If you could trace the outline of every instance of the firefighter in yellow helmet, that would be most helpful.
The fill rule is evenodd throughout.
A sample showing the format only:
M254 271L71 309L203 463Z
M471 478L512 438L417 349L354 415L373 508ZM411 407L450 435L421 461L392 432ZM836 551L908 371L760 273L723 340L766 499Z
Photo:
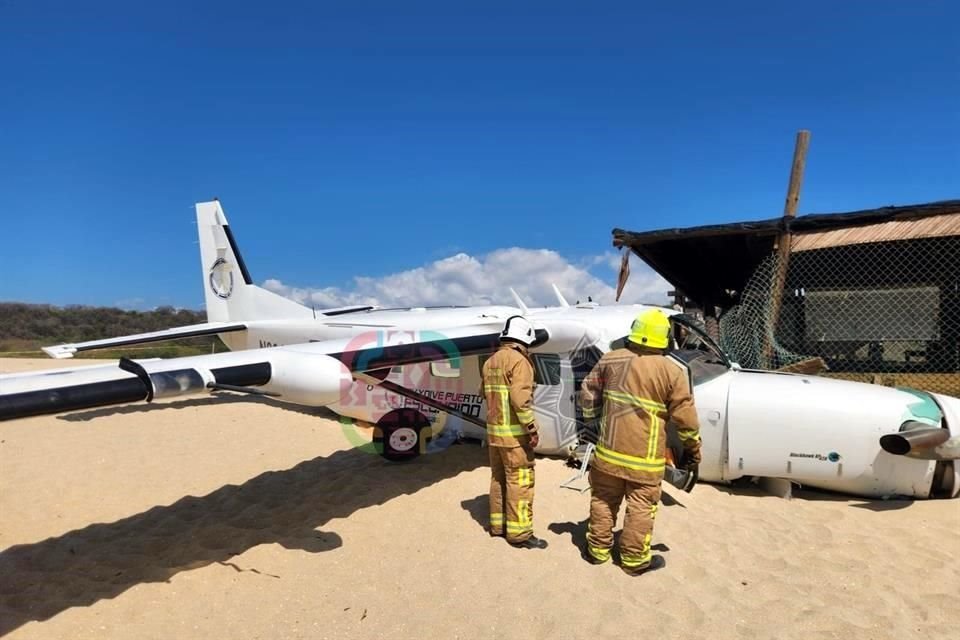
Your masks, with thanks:
M686 371L681 364L664 356L664 350L669 344L670 322L660 309L650 309L641 313L633 322L625 347L606 353L583 381L580 394L584 419L599 419L599 436L591 466L590 479L592 493L585 559L593 564L602 564L610 559L613 542L613 530L621 502L626 498L626 513L620 543L621 568L632 576L662 567L665 563L662 557L651 555L651 540L665 466L666 422L674 421L684 453L679 466L695 472L700 460L699 424Z
M491 475L490 492L490 533L494 536L504 536L511 545L522 548L541 549L547 547L547 542L533 535L534 463L534 449L540 442L532 408L534 379L533 367L527 350L535 342L535 332L531 322L522 316L512 316L507 320L501 333L499 349L484 364L482 369L483 391L487 409L486 422Z

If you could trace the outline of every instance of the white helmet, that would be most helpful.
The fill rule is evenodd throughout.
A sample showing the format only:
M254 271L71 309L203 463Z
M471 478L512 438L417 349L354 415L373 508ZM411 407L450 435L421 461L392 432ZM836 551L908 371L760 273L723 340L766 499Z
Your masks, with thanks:
M500 335L500 340L510 340L518 342L529 347L534 343L536 338L533 326L527 318L519 315L515 315L508 318Z

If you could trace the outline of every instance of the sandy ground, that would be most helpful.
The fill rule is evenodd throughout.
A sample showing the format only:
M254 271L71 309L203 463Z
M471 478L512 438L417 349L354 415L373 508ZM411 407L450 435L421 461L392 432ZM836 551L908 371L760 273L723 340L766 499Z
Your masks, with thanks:
M611 565L592 567L580 559L589 496L558 486L572 471L557 460L538 461L535 527L551 546L546 551L517 551L484 531L488 475L484 448L459 444L406 465L390 464L352 447L350 435L324 411L293 410L230 395L98 410L0 424L0 634L12 638L491 638L631 637L682 638L960 638L960 501L867 501L807 491L789 501L751 490L698 485L690 495L669 488L654 536L655 547L668 560L666 569L633 579ZM62 365L48 360L0 360L0 372Z

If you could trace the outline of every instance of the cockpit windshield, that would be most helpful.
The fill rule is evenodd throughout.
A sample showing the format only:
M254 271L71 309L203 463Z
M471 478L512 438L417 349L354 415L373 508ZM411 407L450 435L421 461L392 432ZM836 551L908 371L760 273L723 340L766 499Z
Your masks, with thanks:
M727 372L731 367L730 361L719 346L712 340L693 318L684 314L677 314L670 317L673 328L673 334L677 347L670 350L670 355L681 361L689 368L694 386L707 382Z
M669 350L668 354L686 365L690 371L692 384L696 386L718 377L735 366L711 337L705 331L696 319L686 314L674 314L669 317L672 325L672 334L677 346ZM622 348L626 345L627 336L624 336L610 343L610 350Z

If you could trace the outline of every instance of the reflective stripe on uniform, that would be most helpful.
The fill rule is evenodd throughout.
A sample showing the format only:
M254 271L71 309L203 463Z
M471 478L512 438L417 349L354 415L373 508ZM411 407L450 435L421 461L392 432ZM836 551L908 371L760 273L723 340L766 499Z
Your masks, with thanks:
M513 424L509 423L511 413L510 408L509 397L510 387L505 384L492 384L484 383L484 394L495 394L499 397L500 407L500 418L502 422L498 424L487 423L487 430L490 435L499 436L520 436L525 435L529 432L520 424ZM518 419L528 424L533 422L533 416L532 411L526 410L517 412ZM529 420L525 420L523 416L529 414ZM492 370L496 373L500 370Z
M651 457L643 458L629 455L609 449L599 444L595 448L595 455L601 460L611 464L633 470L641 471L654 472L663 471L665 467L665 459Z
M531 523L525 523L510 521L506 521L506 529L509 534L515 534L532 533L533 528Z
M605 562L609 560L611 556L611 550L608 548L604 548L596 547L592 545L588 545L588 551L591 556L596 559L602 562Z
M649 435L647 445L646 457L642 458L625 454L609 449L605 449L606 457L600 451L602 447L598 446L597 451L598 458L602 459L612 464L634 470L655 472L664 468L665 460L656 456L659 449L659 437L662 419L658 413L667 411L666 405L650 399L619 391L605 390L603 395L605 399L618 403L640 408L648 415L650 420Z
M657 411L666 412L667 408L664 404L649 399L618 391L608 390L604 390L604 396L605 398L618 403L641 407L650 411Z
M527 487L533 485L533 468L519 468L517 471L517 482L519 487Z
M701 440L700 433L696 430L677 429L676 431L679 438L683 444L687 445L702 441Z
M611 549L608 547L600 547L592 545L589 541L592 535L592 524L588 521L587 530L587 549L589 554L594 558L601 562L605 562L609 560L611 556Z
M490 524L497 526L503 525L504 521L504 513L490 513Z
M656 413L646 409L651 422L649 432L647 455L648 459L653 458L656 454L658 450L658 444L660 429L660 420Z
M518 418L522 424L526 425L530 424L534 422L534 415L532 410L528 409L520 409L515 412Z
M530 502L526 500L519 500L517 505L518 519L520 523L530 525L532 524L531 512L530 507Z
M582 407L582 413L583 417L587 419L591 419L596 417L597 409L592 406Z
M631 569L636 569L641 567L650 563L651 559L651 553L647 552L646 554L637 555L626 553L621 553L621 563L623 567Z
M498 425L494 425L488 424L488 431L493 427L508 427L510 418L509 393L510 387L505 384L494 384L484 383L484 390L485 394L495 394L499 397L500 407L500 418L503 422ZM502 378L502 374L499 369L492 369L491 372ZM494 435L516 435L511 432L506 433L494 433Z
M517 521L506 520L506 529L508 534L517 534L532 533L533 529L530 506L530 502L526 500L519 500L517 503Z
M650 563L651 559L651 547L650 549L651 536L649 533L645 535L642 549L640 554L625 553L621 551L621 563L624 568L631 569L638 569Z
M496 425L487 424L487 432L492 435L497 436L520 436L527 435L527 431L523 426L518 424Z

